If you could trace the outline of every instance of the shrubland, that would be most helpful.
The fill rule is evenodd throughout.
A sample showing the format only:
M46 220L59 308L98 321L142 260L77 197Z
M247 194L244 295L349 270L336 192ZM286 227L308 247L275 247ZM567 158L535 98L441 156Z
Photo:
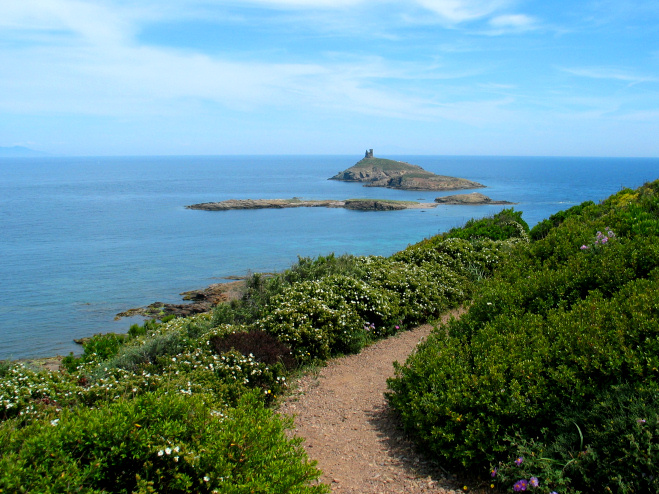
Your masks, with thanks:
M659 492L659 180L635 190L623 190L599 204L588 202L553 216L530 230L531 242L513 251L475 289L467 314L435 331L403 365L398 365L387 396L410 434L431 454L454 468L475 475L481 473L494 485L505 490L547 492Z
M391 257L322 256L314 259L301 257L289 270L273 275L254 274L247 279L243 298L217 306L211 313L132 326L126 335L95 335L85 344L82 355L65 357L61 372L48 372L17 363L0 364L0 492L134 492L309 493L326 492L328 487L317 482L320 473L301 448L299 439L291 439L285 432L292 424L272 411L278 397L286 392L291 375L338 355L357 352L372 342L436 318L443 312L466 302L483 276L487 276L523 241L513 235L507 240L447 238L432 241L433 248L412 247ZM528 227L522 223L513 232L526 239Z
M61 372L48 372L17 363L0 363L0 492L282 492L307 493L326 492L329 488L317 482L320 472L286 431L292 424L274 412L278 398L286 393L291 376L338 355L356 352L379 339L438 318L444 311L464 304L469 310L463 317L437 329L407 362L398 366L387 397L412 437L439 463L475 476L482 474L503 490L537 487L538 492L576 492L583 491L642 492L657 491L657 375L659 371L658 290L659 182L634 190L624 190L600 204L586 203L556 214L530 230L518 211L505 209L493 217L477 220L414 245L390 257L335 255L299 259L290 269L274 275L252 274L241 299L220 305L207 314L132 326L127 335L98 335L85 344L82 355L66 357Z

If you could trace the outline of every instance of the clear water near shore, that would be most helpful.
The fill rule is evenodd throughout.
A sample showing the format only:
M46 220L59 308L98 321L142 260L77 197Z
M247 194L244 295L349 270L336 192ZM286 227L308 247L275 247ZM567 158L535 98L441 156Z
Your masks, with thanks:
M359 160L361 156L221 156L203 157L3 158L0 162L0 359L45 356L80 350L71 340L98 332L126 331L132 320L113 321L117 312L156 301L180 302L179 293L253 271L278 271L290 266L298 257L334 253L389 255L424 238L462 224L470 218L494 214L506 206L440 206L434 209L384 212L368 212L318 208L212 212L185 210L184 205L237 198L273 198L342 199L362 197L433 202L435 197L452 193L397 191L326 180ZM623 187L635 187L659 177L659 159L645 159L406 156L386 156L420 165L434 173L463 177L489 186L478 190L493 199L517 202L530 226L558 211L587 200L601 200Z

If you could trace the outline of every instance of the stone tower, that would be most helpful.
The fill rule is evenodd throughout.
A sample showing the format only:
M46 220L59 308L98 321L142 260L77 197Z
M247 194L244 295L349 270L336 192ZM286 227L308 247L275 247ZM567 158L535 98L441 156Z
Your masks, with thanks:
M367 149L365 153L365 158L373 158L373 149Z

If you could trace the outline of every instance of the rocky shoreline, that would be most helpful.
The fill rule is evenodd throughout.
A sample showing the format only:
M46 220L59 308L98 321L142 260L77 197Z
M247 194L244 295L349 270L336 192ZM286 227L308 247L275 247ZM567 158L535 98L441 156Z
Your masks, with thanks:
M173 315L177 317L185 317L200 313L208 312L215 306L220 303L237 299L242 295L245 285L244 279L240 279L224 283L218 283L212 284L204 289L188 291L180 294L188 303L175 304L159 302L155 302L147 306L135 308L116 314L115 321L125 317L141 316L155 318L164 317L169 315Z
M277 209L309 207L342 208L363 211L392 211L397 210L434 208L440 205L511 205L517 203L494 200L482 194L474 192L469 194L460 194L436 198L434 203L423 203L412 201L400 201L377 199L318 200L303 200L298 198L286 199L233 199L216 202L210 202L191 205L185 207L192 210L217 211L266 209Z
M468 194L460 194L435 198L435 202L444 205L510 205L519 204L514 202L494 200L480 193L475 192Z
M420 203L412 201L399 201L376 199L319 200L305 200L297 198L289 199L232 199L223 201L203 203L186 206L186 209L212 211L267 209L276 209L310 207L341 208L364 211L383 211L426 208L437 207L436 203Z

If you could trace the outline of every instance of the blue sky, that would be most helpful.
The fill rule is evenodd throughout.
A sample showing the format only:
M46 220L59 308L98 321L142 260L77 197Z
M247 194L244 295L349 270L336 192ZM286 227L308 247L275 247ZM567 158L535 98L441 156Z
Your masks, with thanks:
M271 154L361 154L365 148L375 148L378 156L401 154L608 156L659 156L659 3L655 0L540 1L506 0L244 0L240 1L182 0L0 0L0 146L25 146L50 153L73 155Z

